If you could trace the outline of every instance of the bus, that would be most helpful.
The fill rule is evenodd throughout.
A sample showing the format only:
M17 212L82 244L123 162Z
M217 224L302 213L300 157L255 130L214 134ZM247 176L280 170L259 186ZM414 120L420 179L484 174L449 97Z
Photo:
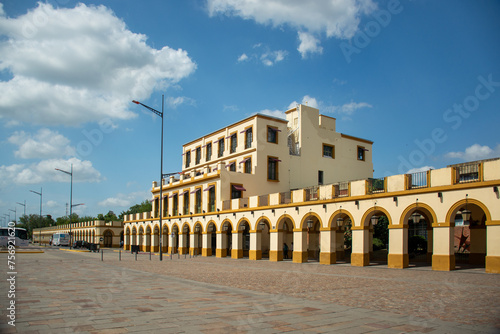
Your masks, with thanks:
M7 247L10 245L15 245L15 247L28 247L29 243L28 235L26 229L22 228L14 227L0 227L0 247Z
M70 244L70 235L67 233L54 233L52 237L52 245L55 246L69 246Z

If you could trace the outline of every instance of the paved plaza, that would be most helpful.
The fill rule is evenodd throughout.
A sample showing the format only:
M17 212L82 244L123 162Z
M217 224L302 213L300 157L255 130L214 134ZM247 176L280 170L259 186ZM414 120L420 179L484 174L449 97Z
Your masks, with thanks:
M500 333L500 275L486 274L483 269L468 269L449 272L436 272L427 267L415 267L402 270L390 269L383 265L364 267L352 267L348 264L325 266L317 263L295 264L289 261L281 262L234 260L230 258L167 256L160 263L158 255L140 254L136 257L128 252L105 249L102 262L100 253L74 252L52 248L40 253L16 253L15 298L6 298L10 288L6 253L0 254L4 274L0 284L2 316L0 333L117 333L140 332L163 333L370 333ZM15 327L8 325L8 308L10 300L15 300Z

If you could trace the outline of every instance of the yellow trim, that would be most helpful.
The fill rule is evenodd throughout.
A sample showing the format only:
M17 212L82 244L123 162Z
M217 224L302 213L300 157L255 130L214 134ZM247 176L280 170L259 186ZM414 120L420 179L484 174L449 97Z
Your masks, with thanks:
M443 255L433 254L432 257L432 270L445 271L449 271L455 269L455 255Z
M426 211L428 212L421 212L424 216L427 222L428 226L433 224L434 223L438 222L437 216L433 209L428 205L424 203L418 202L420 203L414 203L408 206L403 212L400 217L399 225L401 226L406 225L409 218L417 209L422 209ZM428 217L427 214L431 214Z
M210 183L205 185L208 187L209 187L213 185L214 191L214 211L211 211L209 210L210 206L210 190L208 190L207 197L207 208L206 212L208 213L212 213L217 211L217 191L216 193L217 187L217 183L213 182L215 183Z
M471 198L467 198L467 202L465 198L461 200L452 205L448 211L446 217L446 222L452 222L451 217L452 219L452 214L457 212L460 207L465 206L465 204L471 205L472 204L480 207L486 216L486 221L491 221L491 215L486 205L485 205L481 202L475 199Z
M374 206L374 207L368 209L363 215L360 223L368 227L371 223L370 219L377 211L381 211L387 218L389 222L389 226L393 225L391 216L390 215L388 211L382 207L378 206ZM368 222L367 226L364 222Z
M430 188L431 186L431 170L427 170L427 175L426 173L427 179L427 188Z
M356 156L357 161L366 161L366 154L365 147L363 146L357 145ZM362 159L359 159L359 155L358 153L360 148L364 150L363 151Z
M222 227L224 226L227 221L229 224L230 229L227 230L233 231L233 225L234 225L230 219L229 218L225 218L222 222L220 226L220 232L223 233L227 233L227 231L222 231Z
M323 224L321 219L319 215L314 212L308 212L310 213L306 213L301 220L300 226L300 230L305 231L307 230L307 227L304 227L304 225L305 221L309 219L312 216L317 218L319 222L320 226L320 228L323 227Z
M228 171L234 172L238 172L237 171L236 159L234 160L232 160L227 162L227 166L229 166ZM231 170L231 167L234 166L234 170Z
M494 220L488 221L488 219L485 223L486 226L500 226L500 220Z
M283 225L285 219L289 219L291 221L292 225L292 231L296 229L296 225L294 220L291 216L287 214L282 214L278 219L276 223L276 229L280 230L284 230L284 226L285 225L281 226L280 225L282 222L283 220Z
M323 143L322 146L322 153L321 151L322 157L327 158L335 159L335 145ZM330 156L325 156L324 153L325 146L330 147L332 150L332 154L331 158Z
M328 223L328 228L331 229L338 229L338 227L336 225L336 220L340 214L344 215L344 214L348 216L351 221L351 227L354 223L354 220L352 214L348 211L344 209L338 209L331 215L329 220ZM332 228L332 223L335 222L335 226L333 227Z
M248 174L253 174L252 157L252 155L250 155L246 157L243 157L243 160L248 159L249 159L250 163L250 173L247 173L246 170L246 163L249 161L246 161L243 165L243 173Z
M269 156L268 154L266 162L267 166L267 176L266 174L267 181L274 182L279 182L279 161L275 161L276 165L276 178L275 180L271 179L269 179L269 158L279 160L279 158L274 156Z
M271 222L270 224L270 219L266 216L262 216L258 218L255 224L255 230L257 230L257 228L261 220L265 220L267 223L269 231L271 231L272 227ZM261 231L260 229L259 231Z
M275 126L267 125L266 132L266 142L268 143L279 144L279 140L278 137L279 131L277 130L281 130L279 128ZM276 133L275 138L276 136L276 141L274 142L269 141L269 130L270 128L274 130L275 130Z

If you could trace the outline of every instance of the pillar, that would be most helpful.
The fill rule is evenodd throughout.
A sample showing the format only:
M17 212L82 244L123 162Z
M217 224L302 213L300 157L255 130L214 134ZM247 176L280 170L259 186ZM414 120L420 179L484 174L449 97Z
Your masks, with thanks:
M217 231L217 236L216 234L217 241L217 245L221 248L217 248L216 251L216 257L226 257L227 255L227 244L226 231Z
M294 240L293 247L293 262L298 263L303 263L308 261L307 240L307 231L302 231L304 230L296 229L298 230L294 230L293 239Z
M485 263L485 271L488 273L495 273L500 274L500 224L497 222L495 226L493 223L486 222L486 234L487 242L486 240L487 247Z
M272 261L282 261L284 256L283 251L283 243L284 245L283 236L283 230L279 230L278 229L274 230L270 230L270 245L269 260ZM290 247L290 245L287 246Z
M432 267L433 270L446 271L455 270L454 238L454 226L448 226L451 224L440 223L436 224L433 224L433 244Z
M125 250L129 250L130 248L130 234L125 234L124 237L124 244L123 249Z
M198 233L194 232L191 232L189 236L190 240L190 243L189 254L192 256L198 255Z
M169 246L168 239L168 233L163 233L163 231L161 236L162 240L162 244L161 246L162 248L162 252L164 253L168 253L168 244Z
M389 226L389 243L388 266L390 268L394 268L401 269L409 267L408 241L408 226Z
M203 232L202 235L202 244L203 242L202 251L202 256L212 256L211 235L212 232Z
M258 260L262 259L261 240L261 230L253 230L255 231L250 231L250 242L249 259L252 260Z
M485 265L486 247L486 226L483 225L479 226L470 226L470 246L469 263L476 265Z
M352 227L352 243L351 266L368 266L370 257L370 244L369 246L370 238L370 232L369 227L365 226L360 227Z
M321 228L320 231L320 246L321 244L319 261L321 265L322 264L328 265L336 263L336 240L337 242L336 235L336 228Z
M188 234L183 232L184 233L179 233L179 250L178 250L180 255L187 254L188 252L188 250L186 246L187 244L187 240L186 240L189 236Z
M232 243L231 258L236 259L242 258L243 256L243 233L242 231L232 232Z

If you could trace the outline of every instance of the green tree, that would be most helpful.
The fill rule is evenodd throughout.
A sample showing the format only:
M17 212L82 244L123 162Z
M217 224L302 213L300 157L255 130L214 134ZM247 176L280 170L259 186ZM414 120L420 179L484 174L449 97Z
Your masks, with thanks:
M118 218L113 211L110 210L106 215L100 214L98 214L97 219L99 220L103 220L106 222L112 221L116 221L119 220Z
M374 236L372 237L379 239L384 245L388 244L389 236L389 232L388 228L389 222L386 216L380 216L378 220L378 222L374 227Z
M132 206L126 211L121 212L119 216L119 220L123 220L124 215L129 214L137 213L148 212L152 210L152 203L148 200L144 200L142 203Z
M46 227L56 225L56 222L52 219L51 215L47 215L40 218L40 215L32 214L28 215L24 215L18 219L21 222L16 225L19 227L27 229L28 237L32 239L33 229L35 228Z

